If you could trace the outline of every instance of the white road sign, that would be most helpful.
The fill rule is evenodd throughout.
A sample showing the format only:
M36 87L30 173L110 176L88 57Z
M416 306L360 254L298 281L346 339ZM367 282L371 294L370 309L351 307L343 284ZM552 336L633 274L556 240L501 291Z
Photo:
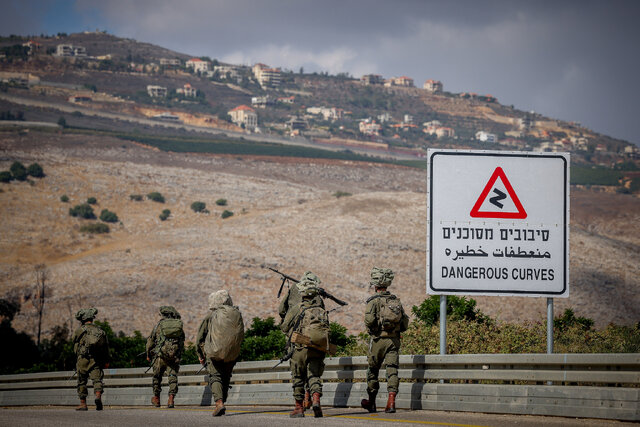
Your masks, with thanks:
M428 150L427 217L427 293L440 295L457 294L562 297L569 297L569 153L546 153L456 150L434 150Z

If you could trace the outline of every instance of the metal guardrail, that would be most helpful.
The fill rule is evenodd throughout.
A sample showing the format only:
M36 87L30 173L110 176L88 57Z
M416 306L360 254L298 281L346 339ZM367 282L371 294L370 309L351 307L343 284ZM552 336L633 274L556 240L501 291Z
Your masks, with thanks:
M432 355L404 355L400 357L399 375L401 380L397 401L397 408L563 416L629 420L640 420L640 354L550 354ZM293 400L288 366L282 365L273 370L276 361L238 362L234 370L228 403L234 405L291 405ZM73 405L77 403L75 378L69 381L72 371L0 376L0 406L41 405ZM327 358L325 362L323 404L331 406L359 406L361 399L366 396L366 356ZM105 405L148 405L152 396L151 372L144 374L146 368L105 369ZM181 367L176 405L210 405L212 400L206 373L195 375L201 365L185 365ZM377 404L384 407L387 386L382 382ZM379 375L384 378L384 369Z

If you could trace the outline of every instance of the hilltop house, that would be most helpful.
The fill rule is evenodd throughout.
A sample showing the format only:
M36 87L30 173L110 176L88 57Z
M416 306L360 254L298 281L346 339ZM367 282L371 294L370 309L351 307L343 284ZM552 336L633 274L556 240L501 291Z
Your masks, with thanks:
M382 85L384 82L383 78L381 75L373 74L367 74L369 75L364 75L360 78L360 82L363 84L368 85Z
M479 131L475 133L475 138L480 141L483 142L495 143L499 141L496 135L483 131Z
M159 61L160 65L165 66L173 67L177 67L181 65L181 63L179 59L175 58L160 58Z
M392 86L409 87L413 87L414 85L414 80L411 78L404 76L400 76L402 77L394 77L389 80L385 82L385 86Z
M166 87L159 86L155 85L148 85L147 88L147 93L148 93L150 97L166 97L168 92Z
M233 123L239 126L244 126L245 129L252 130L256 128L258 124L258 120L257 115L254 109L245 105L241 105L236 107L228 112L231 117Z
M188 83L187 83L182 87L184 88L180 88L176 89L176 93L181 94L182 94L187 97L196 97L198 92L197 89L192 86Z
M443 91L443 83L437 80L429 79L424 83L423 88L428 91L435 93L438 93Z
M280 69L276 68L270 68L264 64L258 63L254 65L252 70L255 77L258 82L263 88L268 87L279 87L281 80L281 73Z
M193 58L187 61L186 62L186 67L188 68L192 68L196 73L200 72L201 73L208 71L210 63L199 58Z
M87 57L87 53L85 48L81 46L76 46L65 44L57 45L56 50L55 56L62 57Z
M343 110L339 108L331 107L330 108L326 107L310 107L306 109L308 114L317 115L322 115L325 121L329 121L329 120L333 121L341 119L343 116Z
M367 118L359 123L359 128L360 132L366 135L370 135L379 136L381 131L381 125L374 120Z
M436 135L437 139L446 138L453 138L455 135L455 131L453 128L441 126L439 122L433 121L439 123L434 125L430 124L423 129L423 132L430 135Z

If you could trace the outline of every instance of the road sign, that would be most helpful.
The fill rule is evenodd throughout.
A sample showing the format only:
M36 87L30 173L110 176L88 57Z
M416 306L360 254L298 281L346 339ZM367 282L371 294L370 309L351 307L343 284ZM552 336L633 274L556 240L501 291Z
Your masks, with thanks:
M456 294L569 297L569 153L546 153L433 149L428 151L427 240L427 293L441 295Z

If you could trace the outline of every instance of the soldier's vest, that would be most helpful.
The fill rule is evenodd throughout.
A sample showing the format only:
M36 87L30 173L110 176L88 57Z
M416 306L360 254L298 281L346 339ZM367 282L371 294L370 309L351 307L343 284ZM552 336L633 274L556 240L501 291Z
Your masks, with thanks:
M314 346L318 346L320 348L328 348L329 340L329 332L330 328L329 323L328 316L325 309L319 305L315 305L307 308L303 308L299 321L299 326L296 331L309 338Z
M207 357L213 360L227 362L236 360L240 354L242 342L244 337L244 326L242 316L238 308L233 306L223 305L214 309L209 322L209 328L204 345L204 351Z
M180 358L181 342L183 335L183 322L179 319L167 318L161 320L158 325L157 332L156 354L163 359L167 361L174 361Z
M88 358L95 358L101 354L106 344L106 333L98 326L91 324L86 324L81 327L83 331L79 341L78 351L78 355Z

